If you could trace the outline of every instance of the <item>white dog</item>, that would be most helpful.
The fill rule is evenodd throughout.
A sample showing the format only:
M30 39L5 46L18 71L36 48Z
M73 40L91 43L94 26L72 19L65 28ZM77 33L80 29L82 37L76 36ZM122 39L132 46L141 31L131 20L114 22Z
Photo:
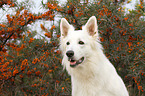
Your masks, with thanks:
M92 16L81 30L74 30L74 27L68 23L66 19L62 18L61 20L60 27L61 32L60 43L60 48L62 52L63 56L62 64L64 65L64 68L66 68L68 72L71 76L72 86L72 96L129 96L127 90L123 81L117 73L114 67L103 53L101 44L99 42L99 37L98 30L97 21L95 16Z

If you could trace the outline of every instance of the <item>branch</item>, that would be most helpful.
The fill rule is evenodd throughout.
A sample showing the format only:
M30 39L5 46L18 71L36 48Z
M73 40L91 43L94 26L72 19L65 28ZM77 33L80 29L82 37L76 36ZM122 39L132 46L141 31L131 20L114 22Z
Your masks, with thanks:
M4 79L0 80L0 81L4 81L5 82L9 80L14 77L14 78L22 72L25 70L22 70L20 71L13 76L12 76L5 80Z
M3 43L0 48L0 50L1 52L3 48L6 43L11 37L14 33L13 31L9 36L7 39L6 37L6 39Z
M24 25L18 27L16 30L18 29L19 32L20 30L20 28L22 28L27 25L31 23L32 22L36 21L37 20L42 20L42 18L39 18L34 20L32 16L31 19L30 18L27 22L26 21ZM12 33L5 39L3 43L0 47L0 50L1 52L4 46L7 42L13 35L15 30L12 30ZM43 19L45 19L44 17ZM5 32L6 34L6 31Z
M78 30L79 28L80 30L81 25L79 24L77 19L74 14L73 7L71 11L72 11L72 16L75 20L75 21L78 26L76 26Z
M75 17L73 9L75 8L72 6L71 11L71 13L68 13L64 11L59 11L59 12L70 15L74 18L77 26L76 25L77 29L81 29L80 28L82 25L79 23L77 18Z

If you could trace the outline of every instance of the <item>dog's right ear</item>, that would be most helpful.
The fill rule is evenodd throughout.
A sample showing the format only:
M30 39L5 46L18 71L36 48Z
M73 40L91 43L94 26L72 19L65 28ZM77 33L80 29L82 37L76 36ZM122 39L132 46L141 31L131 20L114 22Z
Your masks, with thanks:
M67 36L68 32L72 27L72 24L71 26L65 18L62 18L61 21L60 26L61 36L65 36L63 37Z

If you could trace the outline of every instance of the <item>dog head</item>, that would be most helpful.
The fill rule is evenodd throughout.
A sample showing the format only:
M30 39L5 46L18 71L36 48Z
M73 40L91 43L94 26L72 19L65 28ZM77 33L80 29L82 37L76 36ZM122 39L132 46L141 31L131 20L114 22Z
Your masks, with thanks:
M78 65L80 66L88 59L92 54L94 49L98 48L97 47L96 45L99 45L100 47L99 40L98 29L96 17L94 16L92 16L83 27L82 30L74 30L74 27L68 23L66 19L64 18L61 19L60 28L61 33L60 42L60 48L64 57L63 58L63 62L65 66L68 66L72 68L76 68ZM97 43L99 44L96 44Z

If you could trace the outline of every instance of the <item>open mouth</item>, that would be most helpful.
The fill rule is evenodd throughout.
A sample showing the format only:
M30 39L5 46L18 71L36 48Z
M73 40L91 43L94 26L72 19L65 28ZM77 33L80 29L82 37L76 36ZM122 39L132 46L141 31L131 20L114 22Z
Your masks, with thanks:
M70 63L70 66L73 67L74 67L80 64L84 61L84 57L80 58L82 59L76 60L75 60L71 58L69 59Z

